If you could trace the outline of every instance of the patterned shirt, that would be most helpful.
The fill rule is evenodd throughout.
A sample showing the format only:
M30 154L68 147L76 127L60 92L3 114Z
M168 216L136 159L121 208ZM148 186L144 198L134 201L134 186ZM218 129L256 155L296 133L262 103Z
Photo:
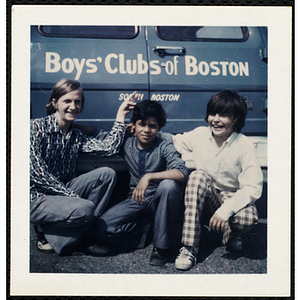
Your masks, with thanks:
M161 172L166 170L177 169L182 172L186 181L188 177L188 172L183 161L181 159L179 154L176 150L173 144L162 139L157 137L153 145L149 149L143 150L138 148L137 143L137 137L126 137L121 154L124 158L130 173L130 189L133 190L137 185L144 174L149 173L157 172ZM151 181L149 187L150 188L157 187L160 181Z
M234 196L226 201L217 211L220 216L226 220L232 215L244 207L256 201L261 196L262 190L263 178L257 155L256 150L252 142L244 135L240 133L233 132L219 149L212 135L210 127L202 127L202 126L183 134L178 134L173 137L174 144L178 152L182 154L182 157L187 157L192 153L197 170L203 170L211 177L216 188L223 191L230 191L235 192Z
M65 137L58 124L55 113L47 117L34 120L31 125L30 148L30 201L45 194L50 195L60 195L74 197L79 197L76 193L66 187L65 183L77 176L76 171L76 165L79 152L85 152L95 154L102 156L109 156L118 152L123 141L126 129L126 124L119 122L115 122L109 133L100 131L96 137L89 137L71 125L66 137Z

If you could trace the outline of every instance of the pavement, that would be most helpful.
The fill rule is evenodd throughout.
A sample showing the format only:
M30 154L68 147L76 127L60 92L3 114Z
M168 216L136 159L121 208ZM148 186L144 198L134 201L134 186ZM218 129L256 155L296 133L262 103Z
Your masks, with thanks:
M220 234L213 233L204 228L201 240L201 246L199 250L197 266L188 271L180 271L175 268L175 259L178 253L178 248L171 253L169 261L163 266L159 267L151 266L148 261L152 251L153 246L150 242L144 249L131 250L113 247L108 255L101 257L97 257L85 254L84 252L71 253L65 256L60 256L55 253L49 254L42 253L37 250L36 243L36 238L32 224L30 227L30 273L78 273L119 274L262 274L267 273L267 180L265 180L262 197L256 203L260 218L258 223L252 230L247 232L242 235L243 247L242 251L232 252L227 252L225 247L220 245L221 238Z

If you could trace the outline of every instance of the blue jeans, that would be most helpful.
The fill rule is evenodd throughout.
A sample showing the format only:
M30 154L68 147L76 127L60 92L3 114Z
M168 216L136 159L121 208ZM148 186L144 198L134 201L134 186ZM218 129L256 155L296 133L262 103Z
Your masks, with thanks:
M84 174L77 177L68 182L66 186L81 196L79 198L56 195L45 195L36 199L30 203L30 219L31 223L42 224L43 230L45 237L57 254L61 254L66 251L79 242L81 238L84 234L92 235L91 224L97 218L103 213L109 201L116 182L116 176L115 171L107 167L103 167Z
M130 248L144 248L149 232L153 225L153 243L155 247L162 249L166 249L180 244L184 209L183 194L184 190L183 186L172 180L162 180L156 189L147 189L145 195L143 203L139 204L131 200L132 191L128 194L127 198L114 206L104 213L101 217L96 220L94 224L97 236L102 239L110 243Z

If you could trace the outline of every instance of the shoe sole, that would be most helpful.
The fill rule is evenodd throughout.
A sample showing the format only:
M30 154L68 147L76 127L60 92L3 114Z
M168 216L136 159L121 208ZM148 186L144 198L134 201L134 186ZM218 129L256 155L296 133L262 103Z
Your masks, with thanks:
M150 262L149 260L149 264L153 266L162 266L166 264L167 262L167 261L162 263L156 264L158 263Z
M182 271L187 271L193 268L194 265L192 265L192 266L187 268L179 267L175 265L175 268Z

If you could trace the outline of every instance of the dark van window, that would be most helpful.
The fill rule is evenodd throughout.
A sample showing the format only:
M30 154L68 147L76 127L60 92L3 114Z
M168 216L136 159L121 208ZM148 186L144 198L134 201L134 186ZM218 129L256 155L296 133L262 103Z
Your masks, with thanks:
M138 26L39 26L38 28L40 33L46 36L53 37L61 37L68 38L66 37L75 38L92 38L115 39L130 39L136 37L138 33Z
M157 33L160 38L166 40L203 41L233 41L235 42L248 40L249 34L247 27L228 27L206 26L157 26Z

